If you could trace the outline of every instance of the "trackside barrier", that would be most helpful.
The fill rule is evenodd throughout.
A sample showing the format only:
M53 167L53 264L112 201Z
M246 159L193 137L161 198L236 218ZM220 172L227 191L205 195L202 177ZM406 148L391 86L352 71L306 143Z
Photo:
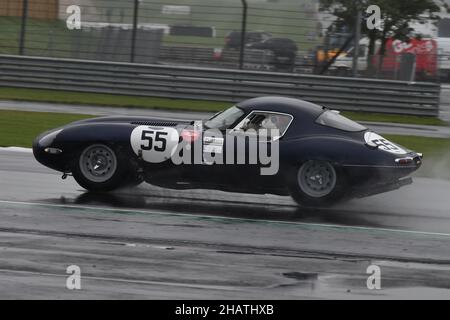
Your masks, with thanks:
M0 55L0 86L11 87L49 89L142 96L237 102L252 97L271 95L290 96L313 102L333 109L342 110L376 112L398 114L437 116L439 111L440 86L436 83L410 82L372 79L350 78L251 71L159 65L113 62L4 55Z

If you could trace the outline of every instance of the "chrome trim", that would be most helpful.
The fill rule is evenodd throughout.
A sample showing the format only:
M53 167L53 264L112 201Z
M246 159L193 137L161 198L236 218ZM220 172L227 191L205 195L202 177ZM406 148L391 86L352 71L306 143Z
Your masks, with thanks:
M61 149L48 147L44 149L45 152L51 154L59 154L63 152Z

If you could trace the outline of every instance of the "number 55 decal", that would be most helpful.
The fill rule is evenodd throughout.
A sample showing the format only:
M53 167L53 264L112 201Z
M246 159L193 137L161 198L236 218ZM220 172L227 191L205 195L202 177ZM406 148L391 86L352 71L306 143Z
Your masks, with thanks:
M135 154L138 155L140 150L142 150L142 157L144 161L154 163L159 163L169 159L175 151L179 140L179 136L177 130L173 128L138 126L133 131L130 138L130 143Z
M378 149L384 151L395 154L406 154L407 152L406 150L375 133L370 131L365 133L364 138L367 145L374 147L378 147Z
M166 136L168 135L168 132L160 131L154 132L156 131L150 130L143 130L141 136L141 140L144 141L148 141L147 145L143 144L141 144L141 149L147 151L152 150L153 146L153 141L155 141L155 143L161 142L160 146L156 145L154 146L154 150L160 152L164 152L166 149L167 144L167 140Z

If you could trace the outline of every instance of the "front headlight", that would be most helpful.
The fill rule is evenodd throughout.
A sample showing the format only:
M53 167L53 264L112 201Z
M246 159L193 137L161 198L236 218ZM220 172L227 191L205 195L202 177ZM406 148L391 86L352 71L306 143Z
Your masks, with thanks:
M39 145L42 147L48 147L52 145L56 137L63 129L59 129L59 130L54 131L47 134L39 140Z

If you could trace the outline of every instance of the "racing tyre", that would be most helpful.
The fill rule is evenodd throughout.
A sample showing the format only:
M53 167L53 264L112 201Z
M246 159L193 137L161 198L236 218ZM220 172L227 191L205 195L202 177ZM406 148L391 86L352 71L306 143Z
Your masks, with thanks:
M345 188L345 179L343 174L329 162L317 160L310 160L305 162L297 169L290 187L291 195L296 202L302 206L307 206L318 207L329 206L336 203L343 198Z
M80 186L90 191L110 191L127 185L134 180L130 178L130 173L126 171L125 159L111 147L101 143L90 145L82 149L75 161L72 172L74 178Z

